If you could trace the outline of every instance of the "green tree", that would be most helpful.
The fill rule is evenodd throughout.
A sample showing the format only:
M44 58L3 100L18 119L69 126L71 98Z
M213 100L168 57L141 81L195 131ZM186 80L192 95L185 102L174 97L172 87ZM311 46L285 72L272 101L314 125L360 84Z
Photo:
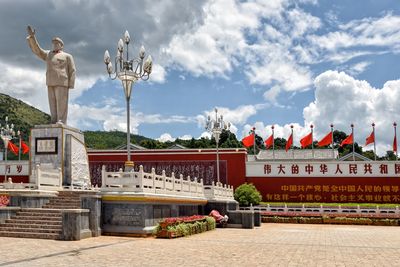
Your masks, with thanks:
M382 158L385 160L396 160L396 156L394 152L392 151L387 151L385 156Z
M258 205L262 199L262 197L260 193L253 184L244 183L237 188L236 189L234 193L234 197L236 201L238 201L241 206L249 206L250 204L254 205Z
M363 150L362 155L372 160L374 160L375 156L375 154L373 150L367 150L369 151L364 151ZM376 156L376 159L378 160L381 158L378 156Z

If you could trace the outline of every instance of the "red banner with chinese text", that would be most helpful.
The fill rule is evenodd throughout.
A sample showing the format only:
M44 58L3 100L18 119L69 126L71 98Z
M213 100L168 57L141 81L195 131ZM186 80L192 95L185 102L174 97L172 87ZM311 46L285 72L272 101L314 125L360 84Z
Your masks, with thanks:
M396 177L301 177L247 177L247 182L253 183L261 193L264 201L273 202L321 202L344 203L400 203L400 178Z

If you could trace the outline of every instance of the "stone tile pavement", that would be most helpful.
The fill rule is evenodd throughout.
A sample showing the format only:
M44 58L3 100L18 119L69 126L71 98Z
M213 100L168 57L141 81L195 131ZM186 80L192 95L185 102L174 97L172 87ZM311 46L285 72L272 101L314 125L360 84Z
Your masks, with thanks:
M365 226L313 225L289 224L263 224L262 227L251 230L233 229L220 229L184 238L170 240L149 238L135 238L103 236L79 241L62 241L10 238L0 237L0 266L115 266L227 266L231 267L238 266L400 266L400 227Z

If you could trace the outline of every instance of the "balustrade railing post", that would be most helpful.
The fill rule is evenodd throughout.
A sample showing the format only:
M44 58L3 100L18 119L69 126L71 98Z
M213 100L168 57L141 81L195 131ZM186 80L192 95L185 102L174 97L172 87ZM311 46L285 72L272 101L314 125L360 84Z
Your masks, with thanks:
M199 193L198 192L198 184L197 177L194 177L195 192L195 194L197 197Z
M154 190L151 190L155 192L154 193L156 192L155 185L155 180L156 176L155 172L155 168L152 168L151 171L152 185L152 189Z
M59 168L57 168L59 176L58 174L58 187L61 188L62 188L63 181L63 177L62 170L59 166ZM73 181L71 178L71 188L70 188L72 191L73 187Z
M102 183L101 187L103 188L106 187L106 173L105 175L106 170L106 166L104 165L103 164L101 169L102 179Z
M162 170L162 174L163 184L163 190L166 191L166 174L165 170Z
M179 175L180 183L180 194L182 194L183 190L184 192L183 187L183 174L181 174Z
M200 184L202 195L205 196L204 183L202 177L200 180Z
M142 192L143 190L143 182L144 176L143 165L140 165L139 167L138 180L139 184L139 188Z
M189 195L191 195L191 181L190 176L187 176L188 188Z
M174 172L171 173L172 187L172 192L176 193L175 192L175 176Z
M36 167L36 181L38 189L40 189L40 179L41 175L40 164L37 164Z

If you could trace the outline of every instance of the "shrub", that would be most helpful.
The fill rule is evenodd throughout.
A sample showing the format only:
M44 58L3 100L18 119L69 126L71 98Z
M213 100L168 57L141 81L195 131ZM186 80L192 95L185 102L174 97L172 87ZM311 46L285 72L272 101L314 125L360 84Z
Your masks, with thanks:
M182 224L179 224L175 226L176 228L176 232L178 235L179 236L187 236L191 234L191 227L190 225L185 223L180 223Z
M210 231L211 230L216 228L216 220L212 217L208 216L206 217L207 227Z
M249 184L245 183L236 188L234 195L235 200L238 201L241 206L249 206L250 204L257 205L259 204L262 199L262 197L260 193L253 184Z

